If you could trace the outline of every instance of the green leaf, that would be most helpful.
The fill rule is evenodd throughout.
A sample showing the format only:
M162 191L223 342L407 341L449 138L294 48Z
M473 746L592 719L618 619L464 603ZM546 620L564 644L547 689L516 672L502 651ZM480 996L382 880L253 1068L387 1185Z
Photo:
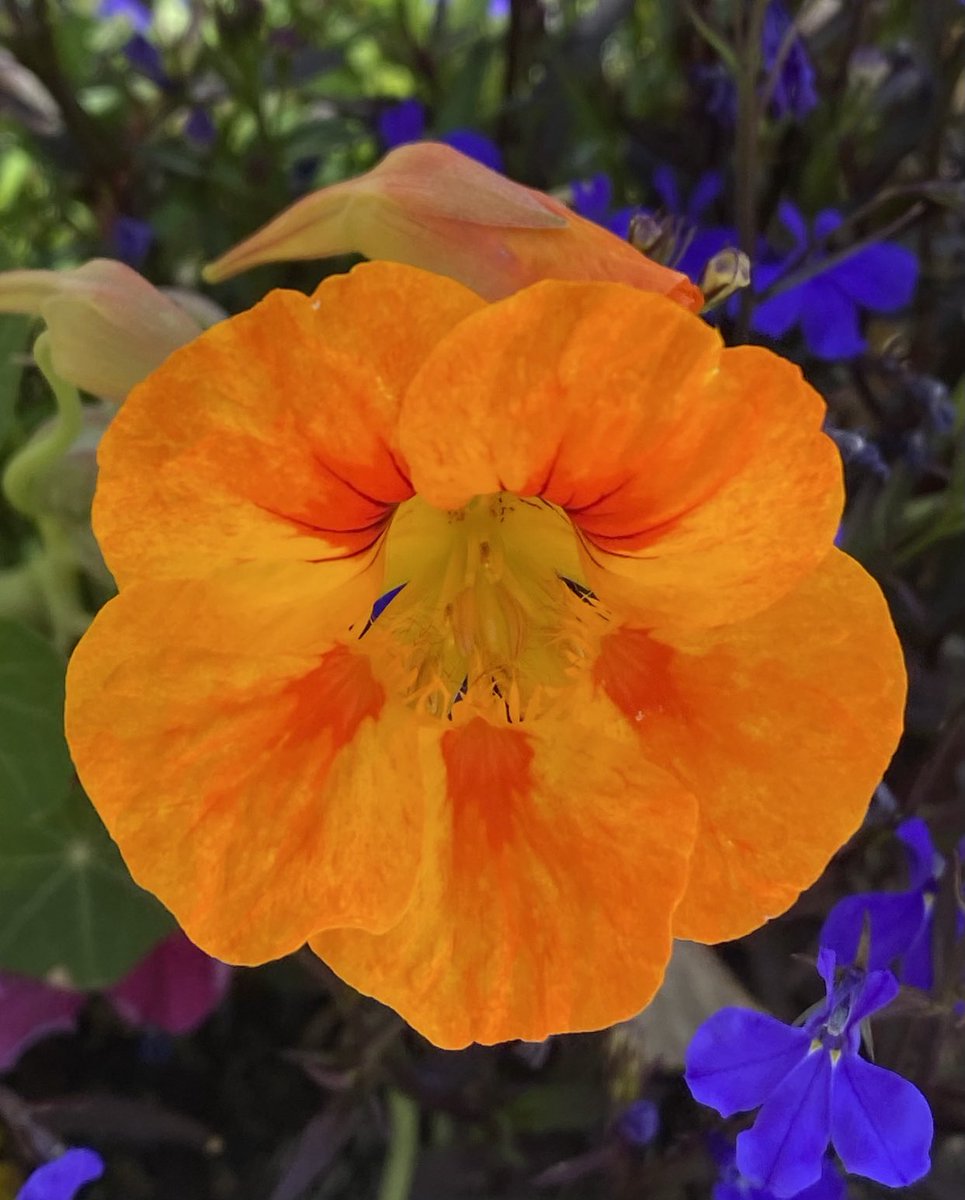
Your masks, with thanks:
M0 833L0 968L40 977L52 974L60 981L84 988L109 986L128 971L156 942L173 928L172 919L163 907L132 880L116 848L84 794L77 787L57 808Z
M72 767L63 731L64 661L46 640L25 626L10 620L0 620L0 832L10 823L19 823L33 814L62 801L72 774Z
M0 317L0 445L5 440L13 423L15 407L19 394L20 380L23 370L29 332L34 322L33 317L2 313Z

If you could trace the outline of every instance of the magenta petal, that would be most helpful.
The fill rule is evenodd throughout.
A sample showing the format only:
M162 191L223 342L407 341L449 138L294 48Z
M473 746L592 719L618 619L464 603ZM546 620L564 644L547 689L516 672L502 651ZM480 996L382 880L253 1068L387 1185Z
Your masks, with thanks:
M51 1033L72 1031L75 1027L77 1015L85 1000L82 994L50 985L41 980L10 974L0 974L0 1072L11 1069L25 1050Z
M131 1024L154 1026L172 1034L186 1034L198 1027L218 1006L227 988L231 968L203 953L182 933L178 932L165 939L123 979L107 993L118 1013Z

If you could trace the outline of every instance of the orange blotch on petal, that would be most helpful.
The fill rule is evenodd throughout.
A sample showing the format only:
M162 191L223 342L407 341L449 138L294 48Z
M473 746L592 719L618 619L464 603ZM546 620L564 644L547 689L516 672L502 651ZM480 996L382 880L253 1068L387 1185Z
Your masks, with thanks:
M595 672L597 682L620 710L635 722L643 753L673 773L698 798L699 824L689 887L675 918L675 936L708 942L737 938L787 909L861 823L874 788L887 765L901 732L905 682L901 651L881 591L853 560L834 550L812 575L766 612L725 628L666 636L624 627L604 639Z
M567 714L552 711L530 726L494 726L478 715L444 733L433 750L446 765L446 796L429 821L423 863L411 906L397 926L378 936L342 930L319 934L309 943L346 981L397 1009L409 1022L438 1045L452 1047L603 1027L637 1012L660 984L671 946L671 916L685 885L694 826L694 801L686 790L644 759L634 733L605 699L587 694L569 699Z
M363 626L371 594L358 582L318 605L316 565L271 564L236 568L201 581L132 584L102 610L70 661L66 731L78 772L137 881L157 895L199 947L228 962L255 963L290 952L321 927L351 925L379 931L396 923L414 886L422 838L423 792L429 785L411 762L412 713L390 703L367 658L333 640L355 616Z

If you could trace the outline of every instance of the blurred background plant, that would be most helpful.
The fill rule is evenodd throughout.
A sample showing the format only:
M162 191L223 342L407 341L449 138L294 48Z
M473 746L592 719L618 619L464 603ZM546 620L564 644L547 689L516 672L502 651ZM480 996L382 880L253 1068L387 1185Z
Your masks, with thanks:
M201 266L308 191L367 169L390 146L434 136L525 183L555 192L590 218L636 240L696 278L724 247L740 247L752 260L752 285L709 314L729 342L760 341L797 360L829 402L828 430L843 455L850 497L838 540L882 582L900 630L911 675L907 735L859 833L789 915L719 952L680 946L660 997L642 1017L607 1033L448 1054L429 1047L384 1009L351 993L309 954L229 978L192 951L171 953L171 919L133 883L73 777L60 730L65 651L112 587L89 533L95 446L111 407L85 394L68 438L37 477L27 511L8 486L0 517L0 1072L0 1198L69 1143L96 1148L108 1165L85 1197L244 1200L569 1197L764 1197L734 1167L733 1140L752 1118L719 1119L691 1099L681 1076L685 1050L699 1024L722 1005L757 1006L789 1021L819 999L812 966L827 913L854 894L832 937L839 953L879 968L895 964L873 939L887 906L909 914L903 942L903 990L875 1019L875 1059L923 1089L936 1119L933 1167L914 1195L959 1200L965 1187L965 1047L960 843L965 827L965 7L956 0L278 0L6 0L0 8L0 270L74 267L95 256L118 258L176 296L203 324L249 305L273 285L306 289L346 262L266 266L210 290L199 286ZM0 457L14 462L64 411L32 357L37 321L0 310ZM882 1187L828 1165L812 1197L879 1197ZM64 1172L64 1197L95 1175ZM907 874L909 819L920 849Z

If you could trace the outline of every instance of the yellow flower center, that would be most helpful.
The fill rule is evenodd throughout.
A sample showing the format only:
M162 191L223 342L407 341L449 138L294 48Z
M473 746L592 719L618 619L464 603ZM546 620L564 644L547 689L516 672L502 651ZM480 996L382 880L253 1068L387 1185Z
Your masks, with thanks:
M442 511L415 497L402 504L392 518L385 549L385 591L402 586L365 634L373 657L392 659L398 668L397 686L406 699L432 714L456 721L478 713L513 723L531 718L573 674L592 662L592 643L605 632L606 616L587 587L577 534L562 510L542 500L503 492L476 497L460 510Z

